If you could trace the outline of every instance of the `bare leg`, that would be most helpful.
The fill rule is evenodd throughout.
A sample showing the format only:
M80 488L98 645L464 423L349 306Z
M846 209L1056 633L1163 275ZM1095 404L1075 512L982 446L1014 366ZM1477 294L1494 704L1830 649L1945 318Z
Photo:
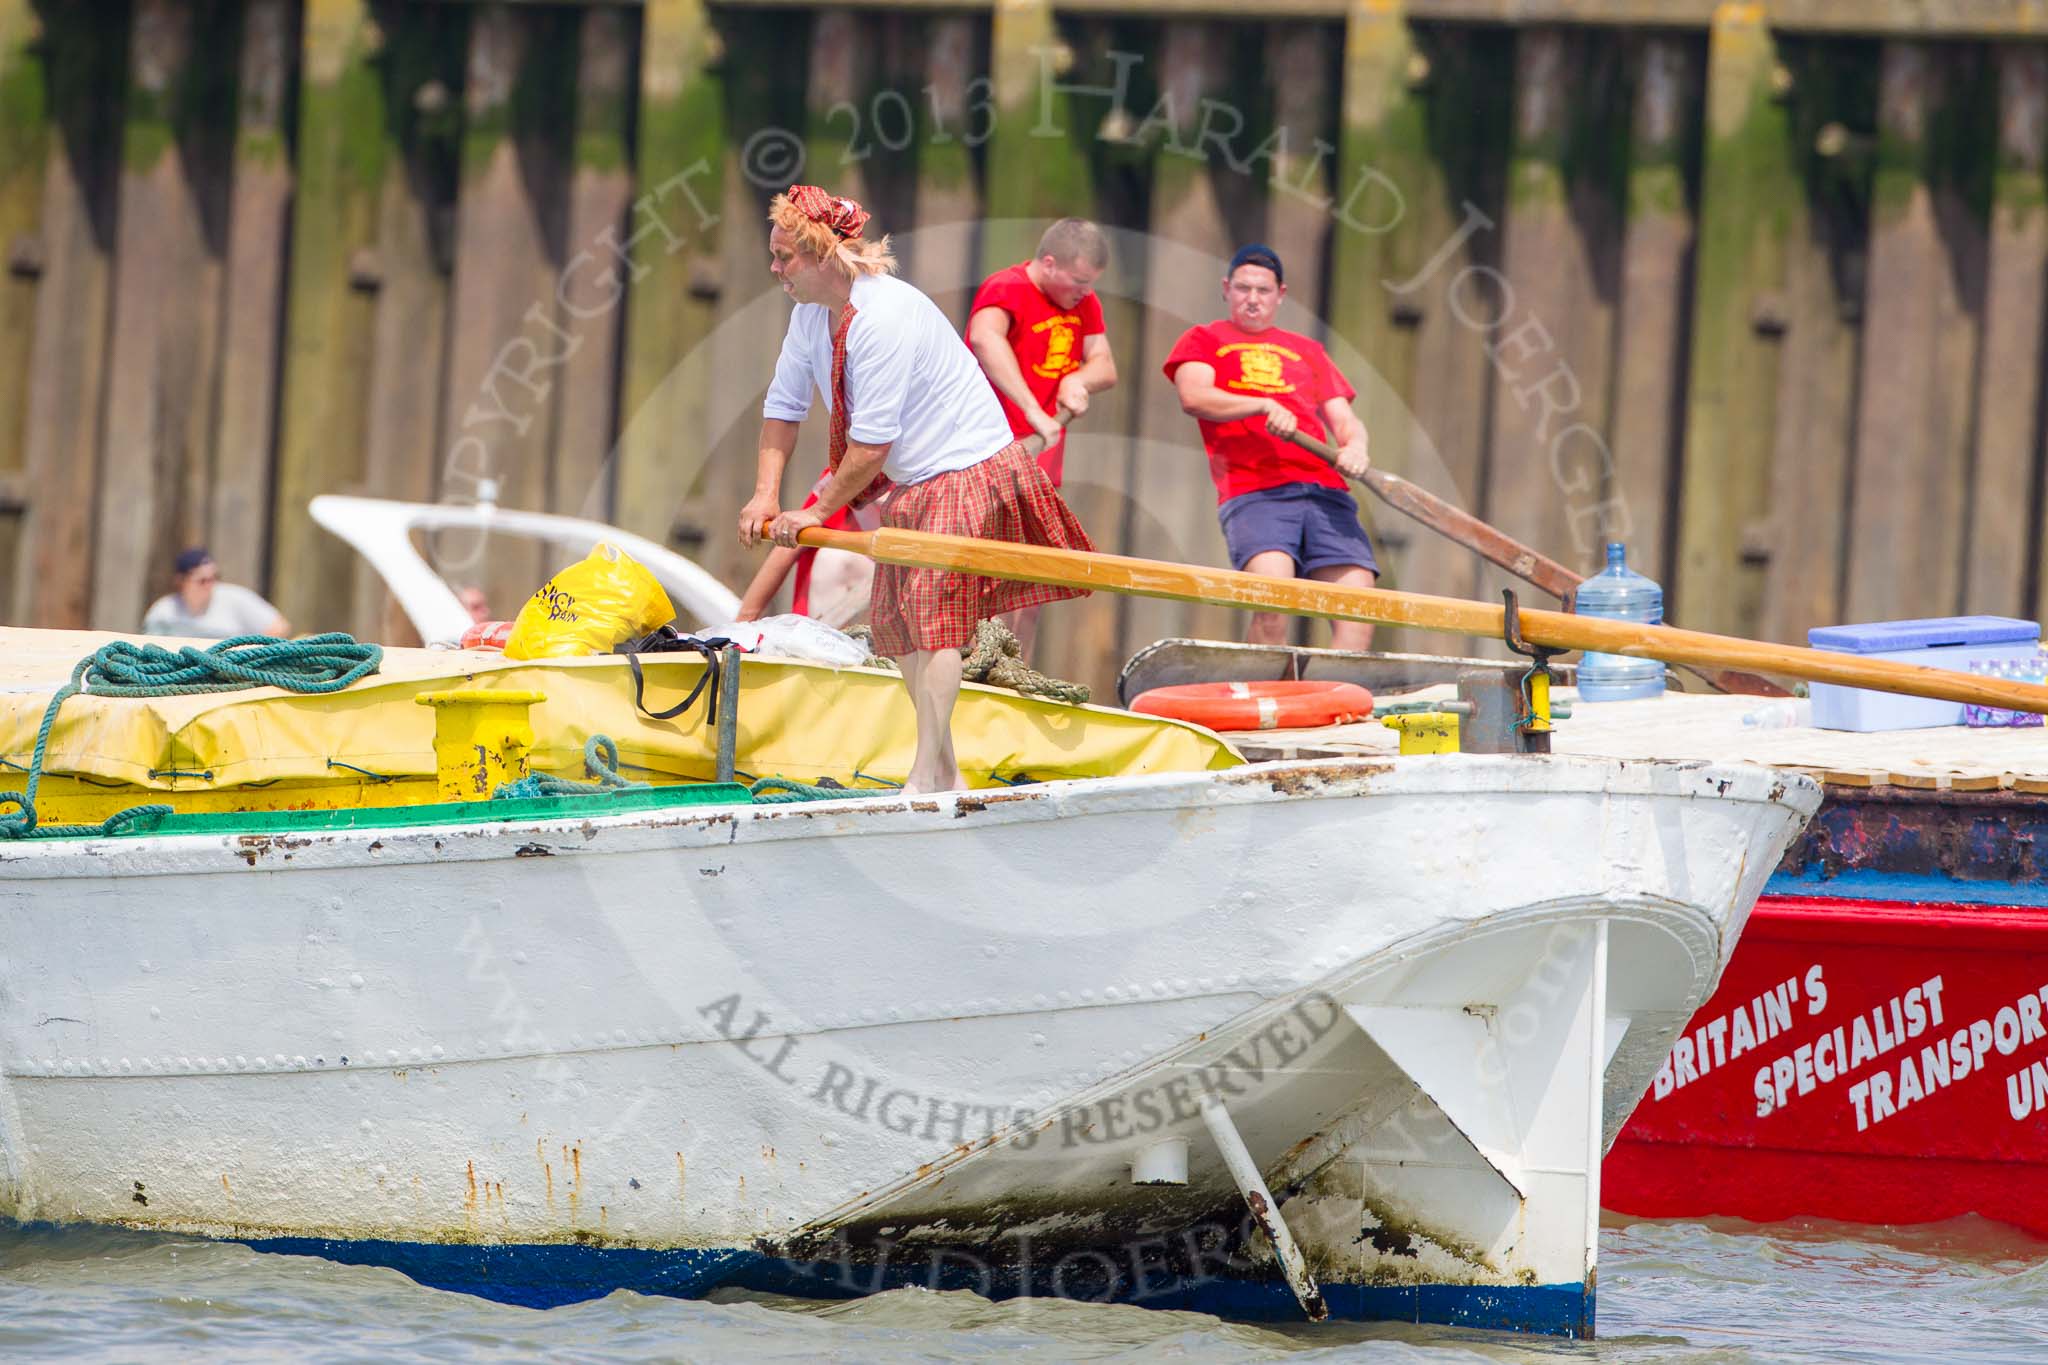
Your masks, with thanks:
M1280 645L1288 643L1289 617L1279 613L1255 612L1251 618L1246 637L1248 643L1260 645ZM1246 572L1278 578L1292 578L1296 576L1294 560L1286 551L1270 550L1255 554L1244 566Z
M1041 605L1035 605L1000 614L998 618L1018 640L1022 656L1027 663L1032 659Z
M916 712L917 730L916 754L904 788L906 793L919 794L965 789L967 784L959 769L949 724L961 684L962 658L959 649L950 649L897 656Z
M1332 621L1332 649L1360 652L1370 650L1374 627L1370 622ZM1331 565L1311 570L1307 576L1313 580L1360 588L1372 588L1377 580L1373 571L1354 565Z

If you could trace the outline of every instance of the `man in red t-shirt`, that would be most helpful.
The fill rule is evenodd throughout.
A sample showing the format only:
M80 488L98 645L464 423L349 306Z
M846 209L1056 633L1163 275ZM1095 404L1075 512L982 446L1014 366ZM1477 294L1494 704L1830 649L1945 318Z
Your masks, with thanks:
M1034 259L997 271L981 283L970 310L967 338L997 394L1015 436L1043 435L1049 444L1038 459L1056 488L1063 480L1064 433L1054 415L1062 406L1077 418L1086 412L1091 394L1113 387L1117 377L1094 284L1108 264L1108 244L1100 228L1086 220L1067 218L1046 229Z
M1186 412L1197 418L1219 499L1219 515L1234 567L1254 573L1370 587L1376 582L1376 560L1342 473L1286 438L1296 430L1337 443L1343 473L1361 477L1369 466L1366 431L1349 404L1354 392L1316 341L1273 325L1285 290L1281 261L1270 248L1253 243L1236 252L1222 286L1229 319L1192 327L1178 340L1163 367ZM1288 619L1276 613L1254 613L1246 638L1253 644L1284 644ZM1369 649L1373 629L1368 622L1332 622L1334 648Z
M1100 228L1084 219L1066 218L1053 223L1042 236L1035 258L996 272L981 283L970 310L967 339L997 395L1014 436L1040 434L1048 444L1037 459L1056 489L1063 482L1064 432L1055 415L1063 407L1076 419L1086 412L1091 394L1111 388L1118 379L1094 285L1108 264L1108 244ZM1035 639L1037 607L1004 616L1028 656Z

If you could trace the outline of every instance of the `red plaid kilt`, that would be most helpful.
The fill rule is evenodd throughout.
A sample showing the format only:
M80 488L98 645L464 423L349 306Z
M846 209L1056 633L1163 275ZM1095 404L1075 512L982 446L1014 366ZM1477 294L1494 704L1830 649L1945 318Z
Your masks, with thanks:
M894 490L885 506L883 521L892 528L1090 551L1093 543L1033 457L1016 442L981 463ZM1088 590L877 563L872 594L872 624L877 652L886 656L969 647L979 621L1027 606L1086 595Z

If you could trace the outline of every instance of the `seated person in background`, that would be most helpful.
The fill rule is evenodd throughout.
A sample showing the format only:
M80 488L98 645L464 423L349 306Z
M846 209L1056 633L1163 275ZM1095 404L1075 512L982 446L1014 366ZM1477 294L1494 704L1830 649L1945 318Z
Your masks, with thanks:
M1376 560L1343 475L1362 477L1369 467L1366 430L1349 405L1354 391L1315 340L1274 325L1285 290L1280 259L1269 247L1253 243L1237 251L1222 285L1228 318L1188 329L1163 364L1186 413L1197 418L1219 500L1219 516L1234 569L1368 588L1376 582ZM1277 613L1254 613L1246 638L1253 644L1285 644L1289 618ZM1371 647L1371 623L1333 621L1332 647L1360 652ZM1340 471L1288 439L1296 430L1337 443Z
M492 620L486 594L480 586L473 584L466 584L455 590L458 600L471 617L473 623L480 625Z
M272 604L250 589L220 581L217 563L205 549L193 546L176 557L173 591L155 601L145 613L141 629L148 634L221 639L252 634L286 636L290 625Z

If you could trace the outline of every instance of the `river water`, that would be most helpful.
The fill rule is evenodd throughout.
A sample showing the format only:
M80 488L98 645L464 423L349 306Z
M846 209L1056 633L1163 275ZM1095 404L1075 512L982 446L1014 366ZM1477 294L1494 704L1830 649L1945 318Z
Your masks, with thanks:
M1513 1361L1633 1365L1637 1362L1982 1360L2048 1362L2048 1245L1973 1218L1927 1228L1878 1231L1821 1224L1613 1223L1602 1232L1599 1342L1587 1344L1394 1325L1277 1328L1226 1323L1204 1315L1037 1300L994 1304L968 1294L903 1290L856 1302L818 1303L745 1295L691 1302L629 1294L547 1311L514 1308L421 1287L395 1272L254 1252L237 1246L99 1229L0 1229L0 1360L136 1361L165 1359L339 1361L557 1360L562 1361L753 1360L798 1362L891 1360L1118 1361Z

